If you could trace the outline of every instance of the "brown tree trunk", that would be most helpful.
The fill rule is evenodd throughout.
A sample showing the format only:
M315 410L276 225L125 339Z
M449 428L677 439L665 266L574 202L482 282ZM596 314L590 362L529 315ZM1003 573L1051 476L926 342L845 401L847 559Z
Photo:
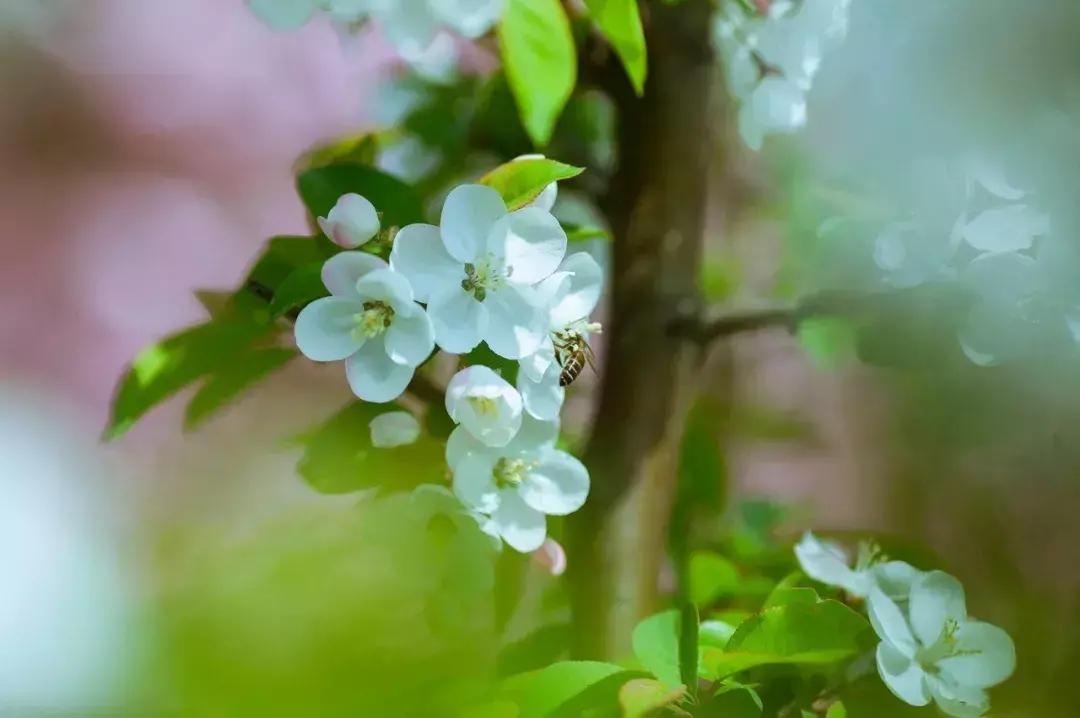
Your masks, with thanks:
M714 107L712 103L714 64L710 42L710 3L706 0L688 0L673 7L657 0L644 4L651 74L643 98L634 97L627 86L615 96L619 126L619 165L606 209L614 234L611 320L605 330L608 340L600 402L585 459L594 480L589 502L568 523L569 570L578 657L609 657L626 652L634 622L656 608L659 575L664 556L667 526L675 490L676 465L685 411L694 391L692 347L671 338L669 328L676 319L700 311L698 284L706 211L706 187L713 150Z

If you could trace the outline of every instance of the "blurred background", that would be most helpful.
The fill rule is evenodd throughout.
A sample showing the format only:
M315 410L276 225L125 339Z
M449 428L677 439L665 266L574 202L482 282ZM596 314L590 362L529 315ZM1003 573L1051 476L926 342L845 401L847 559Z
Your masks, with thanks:
M491 607L476 599L493 580L450 540L427 540L440 530L427 510L401 498L375 511L351 511L357 497L320 495L297 478L287 439L324 420L348 401L336 369L296 362L195 432L180 432L182 407L174 401L108 447L98 442L116 380L139 348L204 316L194 290L235 286L267 236L306 232L306 215L293 187L293 163L312 144L376 124L391 60L376 34L346 39L322 20L285 35L258 24L239 0L150 3L140 0L5 0L0 6L0 480L0 715L132 704L154 713L240 714L411 715L410 701L456 677L444 706L458 705L496 660L498 640L482 618ZM727 495L725 517L776 505L776 537L787 541L806 528L845 535L880 534L930 552L966 584L972 613L1009 629L1021 651L1018 678L1004 687L1000 714L1080 715L1080 688L1069 677L1080 665L1080 450L1080 369L1072 356L1038 356L987 369L968 361L957 342L898 321L880 329L874 362L842 324L794 336L779 328L716 345L705 366L724 415L709 437L722 450L714 476ZM761 156L745 150L723 115L724 152L717 162L706 291L736 305L868 283L873 234L836 248L819 229L828 216L919 194L910 159L949 152L990 154L1039 199L1065 234L1080 221L1075 194L1080 166L1080 60L1075 41L1080 12L1068 2L903 3L855 0L848 42L827 57L809 103L809 126L802 136L772 141ZM538 589L525 598L542 607L554 579L533 565ZM380 680L387 665L412 666L416 684ZM431 604L429 592L466 598ZM311 710L314 695L325 697L324 711Z

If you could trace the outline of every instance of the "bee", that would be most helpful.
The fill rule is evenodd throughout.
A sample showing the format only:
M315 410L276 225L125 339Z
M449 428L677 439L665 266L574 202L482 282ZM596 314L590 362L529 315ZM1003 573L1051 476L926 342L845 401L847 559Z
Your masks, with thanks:
M565 331L556 334L554 338L556 358L562 370L560 376L560 386L565 387L570 385L579 377L586 365L595 370L594 357L592 349L584 335L576 331Z

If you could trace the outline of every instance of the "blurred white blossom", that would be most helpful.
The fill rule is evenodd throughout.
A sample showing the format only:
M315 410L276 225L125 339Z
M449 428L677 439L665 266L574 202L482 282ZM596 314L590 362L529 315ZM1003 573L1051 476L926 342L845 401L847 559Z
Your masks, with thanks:
M369 424L372 445L379 448L391 448L413 444L418 440L421 430L419 422L411 413L403 411L383 413L373 419Z

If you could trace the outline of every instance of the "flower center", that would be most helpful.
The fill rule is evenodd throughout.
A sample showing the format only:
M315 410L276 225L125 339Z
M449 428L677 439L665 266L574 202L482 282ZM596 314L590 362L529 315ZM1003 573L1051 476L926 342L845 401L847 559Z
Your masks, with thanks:
M483 302L486 298L488 291L501 287L505 282L506 278L512 274L512 267L508 267L504 275L499 269L495 258L491 255L486 255L474 263L468 263L464 265L465 277L462 281L461 285L464 290L472 294L477 301Z
M494 468L493 473L494 482L498 488L511 488L520 485L530 470L535 467L533 463L520 459L510 459L505 457L498 460Z
M498 403L494 398L483 396L470 396L466 399L475 412L479 416L490 417L497 416L498 412Z
M947 619L942 634L934 644L928 647L921 647L916 654L915 659L925 672L935 674L940 670L936 663L944 659L952 657L976 654L980 651L958 649L956 635L959 629L959 623L953 619Z
M370 301L363 304L363 311L354 315L354 321L353 336L358 339L370 339L380 336L391 326L395 315L393 308L385 302L379 301Z

